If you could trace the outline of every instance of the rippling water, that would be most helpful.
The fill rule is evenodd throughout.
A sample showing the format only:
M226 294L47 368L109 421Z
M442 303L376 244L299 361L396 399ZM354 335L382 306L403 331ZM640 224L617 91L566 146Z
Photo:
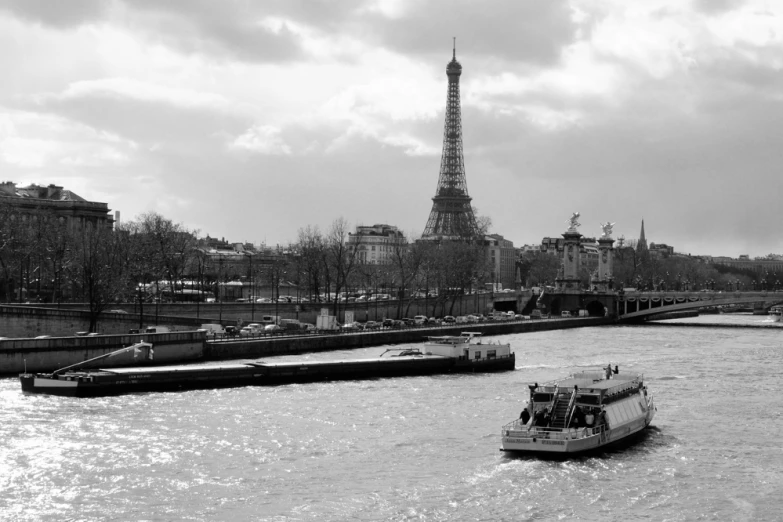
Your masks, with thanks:
M503 336L517 351L517 371L500 374L427 377L169 393L146 393L94 400L21 395L16 379L0 379L0 520L341 520L780 520L783 507L783 466L780 368L783 356L783 328L729 329L690 327L602 327ZM633 447L592 457L560 462L506 456L499 451L500 426L518 416L527 383L546 381L579 369L604 366L612 362L622 370L644 372L659 409L651 430ZM346 352L280 357L320 359L377 355L384 347ZM761 324L769 319L761 316L706 316L701 321Z

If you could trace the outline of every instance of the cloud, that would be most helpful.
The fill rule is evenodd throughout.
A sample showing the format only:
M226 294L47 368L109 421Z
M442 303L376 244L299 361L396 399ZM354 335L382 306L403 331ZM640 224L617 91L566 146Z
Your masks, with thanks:
M59 165L100 167L126 163L130 154L134 151L136 144L112 134L73 122L67 119L46 114L7 110L0 107L0 159L9 165L15 166L25 169L40 169Z
M283 140L280 135L280 129L271 126L259 125L254 125L245 132L236 138L229 144L229 148L248 151L261 154L272 155L290 155L292 151L290 147Z
M65 2L52 2L45 0L0 0L0 11L6 11L25 21L61 28L69 28L102 19L109 9L111 2L103 0L69 0Z
M290 0L212 2L208 0L76 2L71 10L38 1L0 2L0 66L7 72L0 87L0 164L8 178L60 183L90 199L105 200L128 217L152 209L213 235L282 243L294 239L298 228L344 216L352 223L388 222L406 231L422 231L438 179L447 88L445 66L451 58L451 38L457 36L457 58L462 64L461 103L467 181L474 204L493 219L494 230L519 243L537 243L542 236L559 234L564 220L576 209L593 222L610 219L627 238L636 237L642 216L648 225L648 239L692 252L723 254L783 252L777 236L780 150L777 140L782 87L783 16L776 4L760 0L707 2L600 0L529 2L504 0L487 4L466 1L352 0L341 2Z

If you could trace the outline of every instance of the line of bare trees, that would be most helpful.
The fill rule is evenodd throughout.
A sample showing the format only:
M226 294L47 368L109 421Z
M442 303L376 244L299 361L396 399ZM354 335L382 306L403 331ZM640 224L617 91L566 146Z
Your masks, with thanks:
M450 296L481 288L490 270L486 247L480 237L462 241L420 241L412 240L389 243L390 252L386 262L378 264L361 263L359 254L362 244L348 241L348 224L342 217L334 221L327 233L322 233L318 227L310 226L299 230L297 243L293 246L295 269L302 288L307 288L311 296L322 296L329 302L334 314L338 314L340 303L351 297L386 294L397 301L397 317L406 316L412 303L404 298L423 294L430 298L433 312L444 304Z
M87 303L90 316L90 330L94 331L100 314L114 303L132 301L135 297L140 283L163 280L175 281L180 280L197 244L196 233L155 213L144 214L136 220L118 225L114 230L105 222L86 223L77 230L54 212L39 208L22 212L9 205L0 205L0 300L6 302L34 302L59 303L64 300Z
M299 230L296 242L284 248L264 264L250 262L249 267L210 266L197 232L153 212L116 225L113 229L106 223L87 224L76 230L53 212L41 208L22 212L17 208L2 204L0 208L0 301L56 303L70 301L87 303L90 315L90 330L95 331L99 315L116 303L138 302L142 314L146 296L143 289L161 284L174 285L169 291L177 292L176 284L185 280L207 281L218 297L217 281L265 279L276 286L283 280L295 284L302 296L323 296L337 314L341 296L388 292L394 298L426 293L431 300L433 311L452 295L481 287L490 269L484 244L479 238L448 242L414 241L390 244L391 251L385 264L362 264L358 255L361 244L349 240L349 224L344 218L337 218L324 234L317 226L308 226ZM406 315L405 301L398 300L398 316Z

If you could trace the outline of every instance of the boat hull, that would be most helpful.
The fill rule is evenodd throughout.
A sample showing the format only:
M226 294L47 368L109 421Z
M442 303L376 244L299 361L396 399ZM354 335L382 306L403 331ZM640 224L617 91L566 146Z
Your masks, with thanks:
M535 427L529 431L525 430L507 430L502 434L501 451L514 453L540 456L565 457L580 456L605 450L625 443L632 442L643 430L649 426L654 416L655 409L653 405L645 415L617 427L599 431L585 437L586 428L572 428L556 432L550 431L543 431L537 432Z
M495 359L466 361L436 356L401 357L342 361L283 363L256 363L206 366L202 365L171 367L153 367L100 370L53 376L46 374L23 374L19 375L22 391L26 393L79 397L90 397L154 391L172 391L250 386L268 386L336 380L351 380L456 373L511 371L515 366L514 354L509 357Z

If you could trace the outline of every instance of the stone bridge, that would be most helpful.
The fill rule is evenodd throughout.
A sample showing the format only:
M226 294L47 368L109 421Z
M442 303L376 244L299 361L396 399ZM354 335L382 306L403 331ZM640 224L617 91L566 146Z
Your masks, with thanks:
M698 292L617 292L609 291L593 292L568 290L557 292L546 292L538 299L538 306L543 312L558 315L565 311L593 316L616 316L620 322L639 321L653 315L677 311L693 310L701 308L734 305L744 305L752 307L756 310L767 310L774 305L783 303L783 292L778 291L738 292L716 292L712 291Z
M617 316L620 321L630 321L642 319L658 314L676 311L692 310L701 308L734 305L748 305L757 310L767 310L774 305L783 303L783 292L776 291L740 292L725 292L706 291L702 292L632 292L617 294L616 307Z

